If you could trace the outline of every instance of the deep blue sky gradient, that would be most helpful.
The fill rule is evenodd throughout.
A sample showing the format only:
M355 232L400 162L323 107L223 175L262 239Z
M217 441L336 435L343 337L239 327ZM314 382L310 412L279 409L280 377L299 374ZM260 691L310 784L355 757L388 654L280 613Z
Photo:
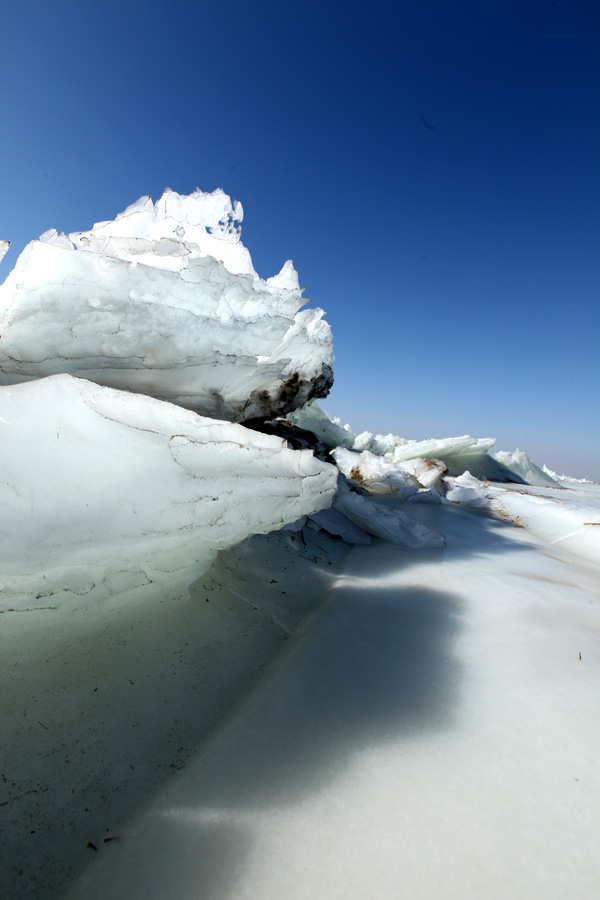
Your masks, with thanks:
M334 331L336 384L324 407L359 430L390 431L414 438L463 434L498 437L498 450L522 446L537 462L600 481L600 6L591 2L496 2L293 2L149 2L105 0L100 4L22 0L3 9L0 37L0 237L14 241L0 272L5 277L25 243L50 227L72 232L112 217L144 193L157 198L166 185L181 192L221 187L244 204L243 239L260 274L267 278L292 257L313 304L323 306Z

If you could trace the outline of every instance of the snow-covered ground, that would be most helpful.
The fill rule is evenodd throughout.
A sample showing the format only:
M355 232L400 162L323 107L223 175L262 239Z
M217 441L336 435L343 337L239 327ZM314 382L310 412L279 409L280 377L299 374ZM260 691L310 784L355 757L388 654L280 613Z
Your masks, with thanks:
M377 898L527 900L597 897L600 879L597 839L600 827L600 716L600 569L538 541L525 531L468 510L422 504L419 515L447 535L446 551L409 552L379 541L354 549L326 604L316 611L254 690L145 812L137 816L118 841L99 847L98 858L69 894L69 898L165 898L173 889L177 898Z
M0 815L3 849L0 855L0 885L6 898L56 898L94 853L87 842L104 851L106 838L120 834L127 820L154 795L159 786L185 766L220 722L229 716L314 607L324 600L350 547L309 528L304 539L289 531L254 536L219 555L214 565L187 590L179 585L143 587L93 605L81 605L82 597L66 598L58 609L17 610L0 613L0 719L0 756L1 760Z

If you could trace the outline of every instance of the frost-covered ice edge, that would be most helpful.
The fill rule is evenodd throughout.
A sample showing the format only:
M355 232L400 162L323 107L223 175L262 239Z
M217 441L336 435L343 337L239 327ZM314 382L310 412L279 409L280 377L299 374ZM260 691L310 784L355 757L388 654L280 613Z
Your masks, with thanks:
M599 559L598 513L589 491L536 466L523 452L489 454L495 440L466 437L410 441L395 435L357 434L328 417L316 402L332 386L332 334L321 309L306 309L294 266L289 259L275 277L260 279L240 238L243 208L220 190L183 196L168 189L156 203L144 196L111 221L98 223L89 231L64 235L50 229L26 247L0 290L0 447L2 558L0 608L32 608L72 597L98 599L173 578L192 579L208 567L216 552L257 533L309 525L356 544L375 536L409 548L444 547L443 535L378 502L376 496L393 494L410 502L452 503L494 511L579 554Z

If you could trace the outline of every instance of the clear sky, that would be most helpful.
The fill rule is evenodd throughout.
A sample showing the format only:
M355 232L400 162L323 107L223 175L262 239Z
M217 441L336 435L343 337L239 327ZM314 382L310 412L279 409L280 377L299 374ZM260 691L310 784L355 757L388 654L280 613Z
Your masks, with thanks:
M292 257L313 304L323 306L334 331L336 385L323 406L358 430L391 431L410 438L458 435L497 436L497 449L523 448L538 462L580 477L600 478L600 6L590 0L357 1L221 0L210 2L21 0L4 6L0 28L0 237L14 242L0 269L5 278L25 243L50 227L72 232L112 217L144 193L157 198L166 186L183 193L220 187L244 204L243 239L261 276L269 277Z

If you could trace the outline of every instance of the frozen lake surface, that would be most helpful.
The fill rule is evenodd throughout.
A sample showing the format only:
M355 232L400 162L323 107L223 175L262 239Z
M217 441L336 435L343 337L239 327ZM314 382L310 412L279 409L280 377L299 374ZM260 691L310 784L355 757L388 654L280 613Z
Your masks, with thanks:
M253 898L345 898L443 900L552 900L597 898L600 887L600 787L597 761L600 755L600 583L598 566L543 543L528 532L471 510L412 503L410 513L446 534L448 549L411 552L378 541L352 550L328 600L310 616L253 689L154 800L116 840L100 847L94 863L68 893L69 898Z

